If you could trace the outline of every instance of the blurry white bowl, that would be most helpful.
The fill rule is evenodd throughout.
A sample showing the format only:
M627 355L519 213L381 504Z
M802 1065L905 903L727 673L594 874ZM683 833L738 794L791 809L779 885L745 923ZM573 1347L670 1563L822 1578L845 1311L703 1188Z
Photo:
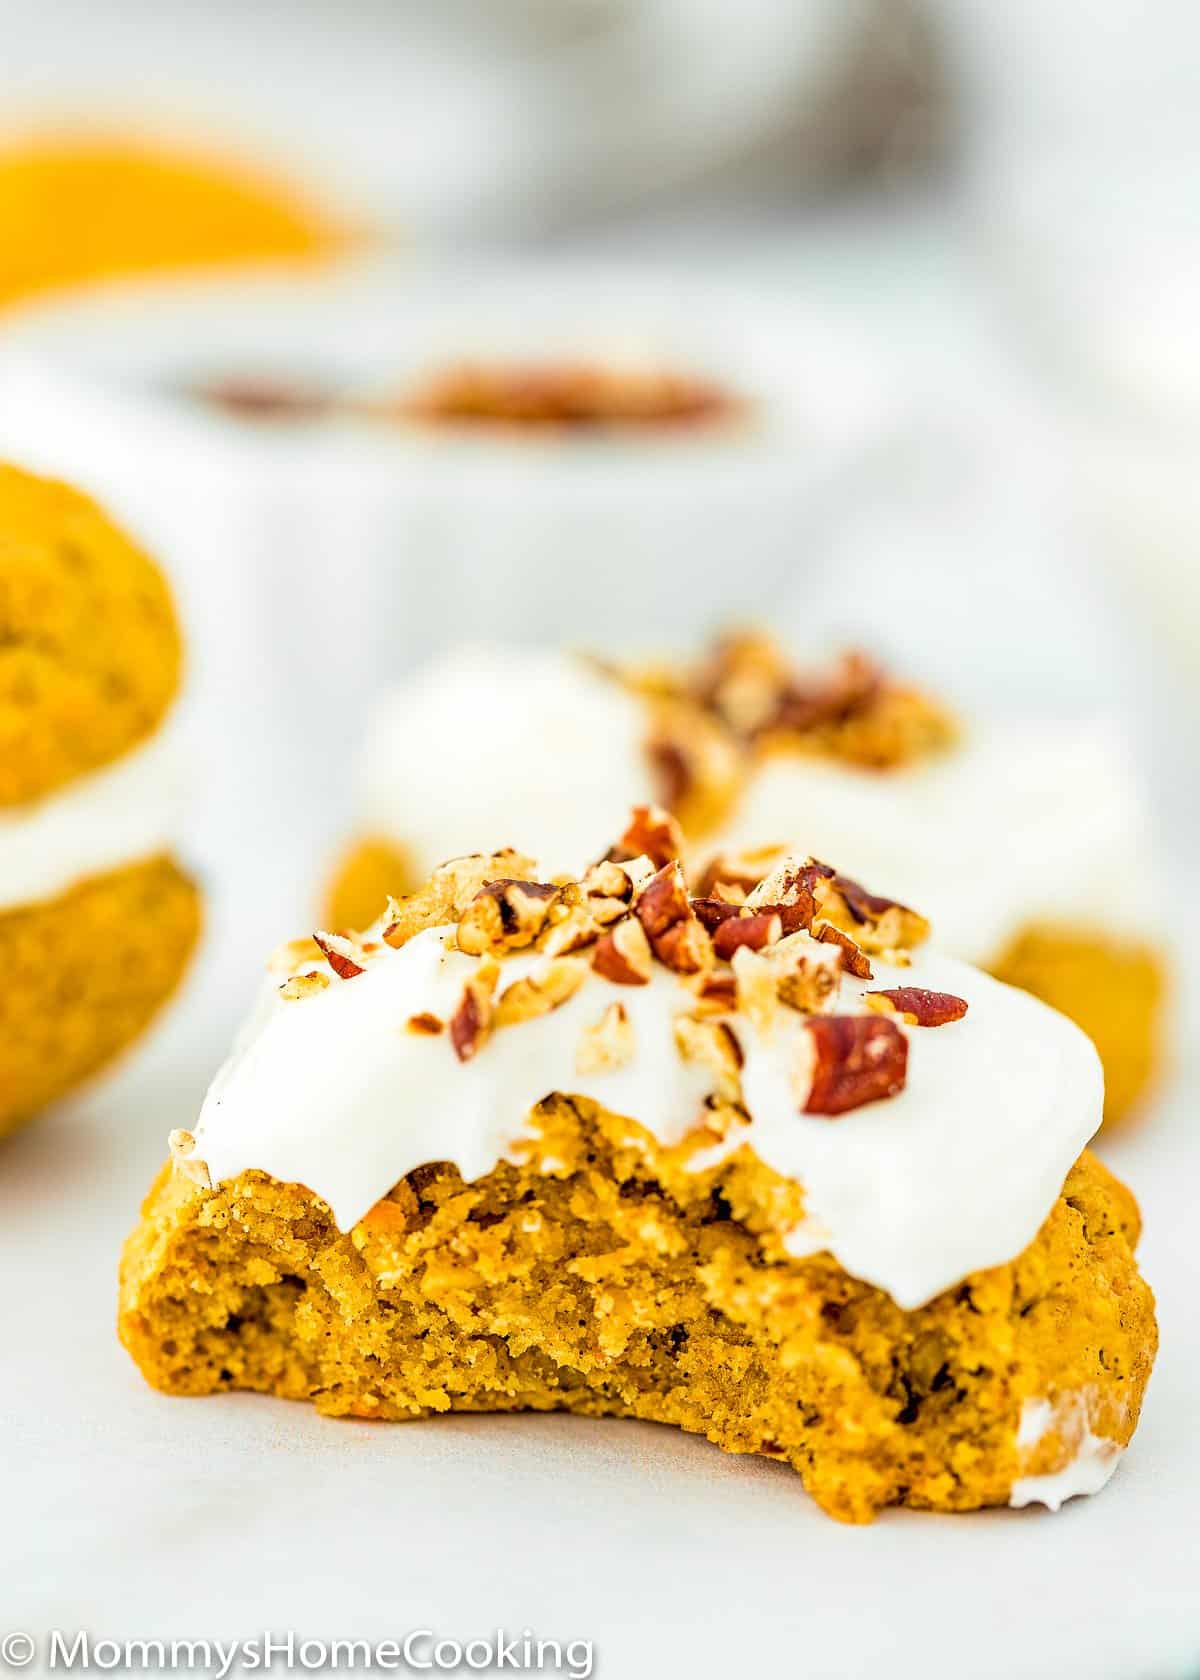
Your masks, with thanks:
M171 568L192 630L198 713L216 758L210 842L218 863L271 853L270 898L293 897L319 849L344 823L347 757L369 695L435 645L470 637L586 643L687 641L722 616L770 618L773 603L810 565L828 495L892 431L894 408L880 371L795 299L704 283L682 274L558 268L430 272L376 266L326 279L136 286L13 317L0 339L0 454L72 479L102 497ZM195 381L237 373L327 377L339 383L400 386L420 370L470 355L641 357L713 378L753 406L748 421L670 435L521 437L429 431L345 418L300 425L240 422L186 394ZM480 751L512 745L490 742L480 719Z

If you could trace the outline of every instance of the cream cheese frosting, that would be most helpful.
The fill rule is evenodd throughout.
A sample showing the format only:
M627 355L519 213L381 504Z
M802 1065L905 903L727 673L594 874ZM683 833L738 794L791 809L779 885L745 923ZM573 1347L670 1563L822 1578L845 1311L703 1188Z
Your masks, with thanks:
M479 847L518 844L539 854L549 873L578 871L605 848L598 816L652 800L653 788L645 748L649 720L641 702L582 658L552 651L468 644L424 667L385 696L372 721L361 762L359 812L365 833L393 838L408 854L418 875L426 875L441 861Z
M185 781L183 759L177 725L171 721L140 746L109 765L78 778L40 801L0 810L0 910L11 910L59 896L84 879L138 862L172 848L181 834Z
M1148 851L1142 807L1129 754L1116 730L1101 721L1010 724L981 729L958 746L923 764L893 771L865 770L786 750L771 755L756 769L732 818L705 850L757 845L765 834L775 834L820 857L831 857L852 877L887 881L889 892L931 917L940 946L971 963L993 961L1021 926L1033 919L1070 920L1120 933L1142 931L1155 908L1144 862Z
M891 892L932 917L942 949L973 963L993 963L1020 928L1041 917L1134 936L1157 918L1143 805L1127 745L1112 723L1094 719L1001 723L972 731L960 744L923 763L881 772L782 749L757 762L727 823L693 848L699 863L718 850L758 846L767 834L821 857L833 857L853 877L886 881ZM607 840L595 816L655 797L645 748L650 722L645 703L578 656L530 649L466 646L418 672L388 696L376 713L362 760L360 813L364 832L389 837L410 853L417 875L481 842L515 844L538 852L551 871L577 872L602 852Z
M679 1141L695 1126L713 1074L680 1056L673 1038L674 1017L695 1008L695 994L673 973L656 965L649 985L616 986L595 973L557 1010L494 1034L475 1059L461 1063L445 1034L429 1038L406 1029L409 1018L424 1013L451 1016L477 960L454 948L452 927L427 929L396 950L384 947L358 975L298 1000L280 998L278 974L204 1102L193 1149L215 1185L251 1168L306 1186L329 1203L339 1228L349 1229L403 1176L426 1161L453 1161L468 1182L488 1173L531 1135L530 1109L552 1091L589 1097L642 1125L666 1146ZM1039 1002L941 954L918 952L910 966L894 968L877 960L870 983L842 977L838 1013L865 1013L863 990L905 985L951 992L970 1001L968 1016L945 1027L909 1029L908 1085L897 1095L831 1119L802 1112L804 1015L783 1010L764 1037L744 1015L729 1015L743 1049L742 1089L749 1120L727 1137L717 1156L747 1143L773 1170L804 1185L807 1218L788 1240L797 1255L827 1248L851 1274L887 1291L902 1308L914 1309L976 1269L1009 1261L1034 1238L1072 1164L1101 1121L1102 1077L1096 1052L1078 1028ZM576 1066L581 1036L614 1000L623 1004L633 1030L634 1054L620 1067L581 1073ZM526 951L503 962L505 982L526 975L539 959Z

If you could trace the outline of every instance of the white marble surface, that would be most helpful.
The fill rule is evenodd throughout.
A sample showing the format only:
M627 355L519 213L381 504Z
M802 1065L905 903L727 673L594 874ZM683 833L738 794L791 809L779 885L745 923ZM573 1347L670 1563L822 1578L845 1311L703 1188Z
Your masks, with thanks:
M459 1639L499 1627L595 1641L597 1674L623 1679L750 1674L1038 1679L1183 1680L1200 1660L1200 1623L1191 1546L1200 1487L1196 1306L1200 1285L1193 1207L1200 1156L1194 1057L1145 1129L1107 1153L1138 1190L1148 1222L1143 1265L1159 1296L1163 1345L1139 1434L1106 1493L1050 1516L1035 1510L952 1519L893 1513L861 1531L829 1522L782 1467L727 1457L700 1441L652 1426L555 1418L453 1418L399 1428L323 1420L304 1407L247 1396L171 1401L149 1391L114 1337L116 1254L173 1126L191 1121L225 1032L224 1015L239 984L214 950L181 1010L122 1073L0 1147L0 1274L5 1280L0 1369L3 1416L0 1632L87 1628L95 1638L224 1638L291 1629L312 1638L380 1638L422 1627Z

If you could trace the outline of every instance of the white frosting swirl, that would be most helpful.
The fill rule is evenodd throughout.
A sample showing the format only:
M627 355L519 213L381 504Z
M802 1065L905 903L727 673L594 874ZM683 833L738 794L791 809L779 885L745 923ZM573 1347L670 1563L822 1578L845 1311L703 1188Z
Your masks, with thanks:
M135 863L171 849L181 833L185 778L180 745L174 724L167 724L140 746L109 765L78 778L41 800L0 810L0 910L10 910L55 898L85 879Z
M1067 919L1119 934L1136 933L1156 917L1143 808L1128 750L1119 732L1103 720L1014 723L977 730L952 751L910 768L878 773L796 753L773 754L757 767L728 824L696 849L704 859L721 847L757 847L769 836L823 858L929 915L942 948L970 962L991 962L1020 928L1035 918ZM467 646L422 669L387 697L373 719L362 763L360 811L364 831L393 839L410 852L418 875L455 854L508 843L541 856L551 871L580 871L613 841L602 816L655 797L644 747L648 721L642 703L577 656L529 649Z
M371 959L364 973L301 999L278 998L279 975L206 1099L196 1130L195 1154L217 1183L252 1168L305 1185L328 1202L340 1227L347 1230L405 1174L427 1161L451 1161L469 1182L492 1170L529 1132L529 1110L552 1091L585 1095L635 1120L668 1146L692 1129L713 1075L679 1057L672 1018L695 1007L694 993L660 965L645 987L615 987L595 974L557 1011L495 1033L471 1062L458 1063L447 1034L429 1038L406 1030L409 1017L426 1012L449 1018L477 962L448 946L449 930L435 928ZM965 1019L936 1029L910 1029L908 1085L899 1095L832 1119L802 1112L796 1083L805 1018L783 1008L769 1036L761 1038L744 1016L730 1017L746 1055L741 1084L751 1121L722 1147L748 1143L764 1163L804 1186L807 1217L788 1244L798 1255L826 1247L853 1274L887 1291L903 1308L915 1308L974 1270L1009 1261L1032 1240L1101 1116L1102 1078L1095 1050L1080 1030L1036 1000L946 957L929 952L903 970L876 963L871 988L910 984L955 993L970 1003ZM618 998L633 1024L635 1054L620 1068L580 1075L575 1065L582 1033ZM844 980L838 1011L862 1011L863 982ZM502 984L525 973L536 959L524 953L504 962Z
M1143 810L1128 752L1117 732L1099 720L1081 722L1029 723L982 729L942 756L909 768L879 773L790 752L772 755L758 768L731 821L708 849L754 847L768 834L835 863L839 869L913 906L931 918L939 945L970 962L993 961L1023 924L1037 918L1077 921L1089 927L1135 933L1154 918Z
M558 652L480 645L461 647L426 666L386 695L372 719L360 770L360 816L365 833L393 838L410 856L419 877L452 856L511 845L539 856L550 873L579 871L607 848L613 836L602 833L597 813L621 812L652 799L652 782L644 748L649 723L641 702L582 659Z

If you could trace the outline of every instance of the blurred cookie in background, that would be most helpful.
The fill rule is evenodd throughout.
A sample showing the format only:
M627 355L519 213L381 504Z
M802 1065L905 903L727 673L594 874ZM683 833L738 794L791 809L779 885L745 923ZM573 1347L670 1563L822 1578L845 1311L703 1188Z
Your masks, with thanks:
M145 137L90 131L50 130L0 142L0 307L43 292L129 275L276 263L310 262L334 255L351 244L352 230L293 183L277 178L237 155Z
M618 803L660 803L682 819L697 885L715 855L736 875L739 856L752 885L763 839L822 858L836 858L851 877L873 879L904 901L929 906L937 945L1042 998L1078 1022L1094 1038L1105 1065L1109 1123L1135 1111L1161 1065L1167 967L1140 788L1120 733L1098 717L996 722L961 720L936 696L891 674L862 653L803 667L762 634L723 636L703 657L617 669L565 654L507 648L462 648L399 685L375 708L361 758L357 839L337 866L326 909L335 926L364 927L380 914L386 896L408 890L438 863L469 848L471 825L492 844L537 850L556 871L584 867L604 851L597 811Z
M183 667L181 635L169 589L157 567L89 499L64 485L0 465L0 961L7 980L0 996L0 1134L7 1132L91 1075L134 1040L180 982L199 933L201 899L173 856L180 825L181 767L170 718Z

